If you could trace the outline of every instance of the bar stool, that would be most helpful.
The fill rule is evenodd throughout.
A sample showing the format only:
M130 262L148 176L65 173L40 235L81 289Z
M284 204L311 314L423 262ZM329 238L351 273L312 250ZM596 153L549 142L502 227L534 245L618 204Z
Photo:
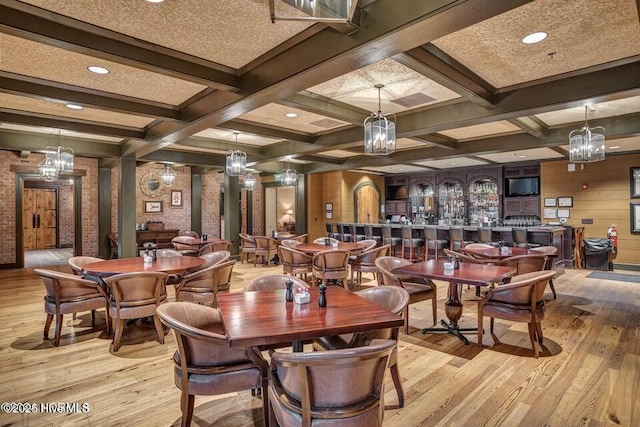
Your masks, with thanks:
M425 227L425 238L426 242L425 255L425 261L428 260L430 250L434 250L434 258L438 259L439 254L446 248L448 247L448 241L444 239L438 239L436 227Z
M495 247L499 247L499 243L493 240L492 233L492 229L489 227L479 227L477 228L478 238L478 242L491 245Z
M376 246L381 246L382 244L382 236L380 235L374 235L373 232L373 228L371 224L365 224L364 227L364 231L366 238L367 239L376 241Z
M398 237L392 237L391 226L387 224L382 224L382 239L383 245L390 245L391 247L392 256L396 256L396 247L402 245L402 239Z
M528 242L527 237L527 229L523 227L513 227L512 230L512 237L515 247L527 248L531 247L531 248L540 246L540 244L532 243Z
M342 224L338 224L338 227L340 235L339 240L343 242L350 242L352 241L351 228L350 229L351 224L348 224L344 223Z
M461 227L450 227L449 232L450 240L449 238L450 249L456 251L464 247L468 244L474 242L464 240L464 229Z
M422 257L422 248L424 245L424 238L414 236L414 232L413 228L409 225L401 225L402 249L401 248L402 258L408 259L412 262ZM408 258L406 258L406 248L410 249L409 250ZM419 255L415 254L419 251Z
M354 223L349 225L350 227L350 233L352 237L352 241L355 242L361 241L366 239L367 238L363 230L361 234L357 233L358 226Z

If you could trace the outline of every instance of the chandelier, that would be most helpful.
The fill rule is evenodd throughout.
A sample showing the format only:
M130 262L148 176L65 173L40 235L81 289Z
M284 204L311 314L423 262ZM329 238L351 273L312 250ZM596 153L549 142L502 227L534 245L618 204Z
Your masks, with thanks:
M381 113L381 98L380 94L381 88L385 86L381 84L374 85L378 90L378 109L377 113L373 113L364 120L364 152L368 155L387 155L395 151L396 143L396 136L395 115L393 115L393 121L389 116Z
M246 154L239 150L233 150L227 155L226 160L226 174L229 176L244 176L246 173ZM236 145L238 141L238 132L234 132Z
M355 14L356 8L358 2L354 0L281 0L285 3L301 12L296 14L286 15L278 15L275 5L275 0L269 0L270 13L272 22L277 20L292 21L300 20L305 21L332 23L351 23Z
M587 117L589 108L585 105L585 125L580 129L572 131L569 135L569 143L570 147L569 154L571 163L587 163L601 161L605 159L605 129L599 126L589 129Z
M175 182L177 175L177 174L169 165L165 165L164 170L163 168L159 174L163 184L168 187L171 187Z
M249 173L248 174L243 176L243 181L245 188L245 189L250 191L253 190L257 182L257 180L253 174Z
M57 180L61 173L72 173L74 168L74 151L70 148L63 147L59 144L57 147L49 146L45 147L45 159L37 166L40 172L40 177L44 180L49 182ZM59 132L58 136L58 140L61 141L61 135Z
M292 186L296 184L297 179L297 175L295 169L290 169L289 164L289 158L287 158L287 168L282 170L281 173L281 183L285 186Z

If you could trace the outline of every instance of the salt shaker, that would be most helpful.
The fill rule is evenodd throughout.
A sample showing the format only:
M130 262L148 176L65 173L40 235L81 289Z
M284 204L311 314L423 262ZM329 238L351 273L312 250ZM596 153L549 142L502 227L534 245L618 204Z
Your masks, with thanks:
M326 286L323 284L319 286L319 296L318 303L319 307L326 307L327 302L326 299Z
M285 282L286 288L286 293L285 298L287 302L291 302L294 300L293 291L292 286L293 288L293 281L289 279Z

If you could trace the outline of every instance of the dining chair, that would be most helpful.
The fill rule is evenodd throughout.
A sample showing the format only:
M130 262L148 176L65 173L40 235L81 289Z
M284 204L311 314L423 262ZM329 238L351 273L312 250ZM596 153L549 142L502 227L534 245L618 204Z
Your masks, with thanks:
M498 247L498 242L493 240L493 231L491 227L478 227L477 229L478 239L478 243L486 244L494 247Z
M199 256L204 260L204 264L197 270L201 270L216 264L227 261L230 258L231 254L229 251L218 251L212 252Z
M303 243L299 241L292 239L284 239L280 241L280 245L283 246L291 248L296 248L294 247Z
M170 302L158 307L158 315L162 323L173 330L178 348L173 356L174 368L174 383L181 391L180 405L182 414L181 427L191 426L196 395L219 395L251 389L262 389L263 417L264 425L269 426L268 405L268 364L261 356L254 354L252 349L240 349L230 348L219 313L217 309L190 303Z
M513 276L508 284L489 289L485 296L478 303L478 344L482 347L483 337L483 320L484 316L490 317L490 333L494 338L494 319L499 318L504 320L528 323L529 336L535 358L539 358L539 350L536 345L536 341L542 346L543 338L541 323L544 317L546 307L543 295L548 282L554 275L554 271L536 271L529 273Z
M409 334L409 314L408 305L426 300L431 300L434 325L437 321L437 286L430 280L420 280L411 278L407 276L400 276L396 275L391 272L394 268L412 264L409 260L391 256L384 256L376 259L375 263L378 270L377 277L378 285L397 286L405 289L409 294L410 298L407 306L405 307L403 315L404 319L404 328L405 334Z
M459 252L453 251L445 248L444 251L445 255L453 260L457 258L459 262L462 262L478 264L493 264L495 261L474 256L470 254ZM477 297L481 297L481 289L479 286L475 286L475 293ZM458 284L458 291L461 296L462 290L462 285ZM471 243L464 247L467 248L473 245L481 245L476 243ZM467 289L470 289L471 285L467 285ZM487 245L481 244L484 248Z
M484 243L470 243L465 246L465 249L493 249L496 247L492 245Z
M111 322L108 307L108 294L100 285L93 281L84 279L76 275L44 269L35 269L34 273L41 277L46 291L44 309L47 316L45 323L43 336L45 340L49 340L49 330L55 316L55 325L54 346L59 347L64 314L91 311L91 327L95 328L95 309L105 308L105 317L108 335L111 333Z
M324 237L320 237L322 238L317 238L311 243L324 245L325 243L326 238ZM333 238L329 238L329 241L331 245L336 244L340 242L338 239Z
M370 344L375 339L392 339L398 342L398 327L346 334L319 338L314 340L314 350L333 350L357 347ZM401 315L409 302L410 296L406 290L398 286L378 286L358 291L357 295L368 300L393 313ZM390 371L398 397L399 407L404 407L404 393L398 369L398 348L396 347L392 352L389 364Z
M83 276L84 272L83 266L92 263L96 262L105 261L101 258L88 256L76 256L69 258L68 263L71 269L73 274L80 276Z
M346 250L327 250L316 253L313 257L312 264L312 273L314 277L314 282L321 280L326 287L328 280L340 281L345 288L348 289L348 284L346 279L348 278L348 264L350 252Z
M286 289L286 282L290 280L293 282L293 289L304 288L308 288L308 284L304 281L298 278L283 274L273 274L257 277L255 278L245 285L242 292L250 292L266 290L277 290Z
M204 245L199 249L198 256L201 256L207 253L221 251L228 251L230 247L232 242L227 240L222 240L214 242L208 243Z
M254 254L255 257L255 242L253 236L244 233L240 233L239 236L241 241L240 244L241 260L240 258L241 264L245 261L249 262L249 255Z
M115 324L115 331L113 341L113 351L117 352L120 347L126 320L152 316L160 344L164 344L164 331L156 313L157 307L166 301L167 296L166 289L167 274L159 272L137 272L114 275L104 279L109 288L109 313Z
M172 239L171 242L175 250L179 252L184 256L198 256L199 251L197 245L198 241L195 238L187 236L177 236Z
M384 411L384 402L383 389L385 372L396 344L395 340L378 340L367 346L329 351L301 352L274 352L271 356L268 399L270 404L271 425L311 427L323 425L338 426L382 426Z
M198 232L191 230L179 230L178 235L181 236L186 236L198 239L200 238L200 236Z
M350 261L351 279L352 286L361 285L363 272L374 273L374 277L378 270L375 264L375 260L380 257L388 255L390 247L389 245L378 247L374 247L355 256L355 260ZM357 273L357 279L354 283L354 273Z
M449 247L449 242L445 239L438 239L438 229L434 226L428 226L424 228L425 238L426 243L425 244L426 247L425 252L425 261L429 259L429 252L433 249L434 258L437 260L443 249Z
M186 275L182 281L176 288L175 295L176 301L200 303L210 303L213 307L217 307L217 294L229 292L233 268L236 262L234 259L229 261L221 262L201 270Z
M303 234L292 237L291 240L299 241L297 242L301 243L306 243L308 239L308 234Z
M512 239L515 247L520 247L529 248L538 247L542 245L536 243L532 243L528 241L527 231L527 227L512 227Z
M547 258L544 269L548 271L554 271L553 264L558 255L558 248L554 246L539 246L541 247L531 248L531 251L539 252L545 254ZM551 290L553 295L553 299L557 299L556 292L553 281L553 277L549 281L549 286Z
M157 249L156 252L156 258L160 258L178 256L183 256L181 252L174 249Z
M118 257L118 248L119 246L118 241L118 237L117 233L109 233L108 237L110 245L110 255L109 259L119 258Z
M277 240L269 237L263 236L254 236L255 245L256 245L255 249L254 268L260 258L268 267L270 267L272 256L276 254L278 249L279 244Z
M516 275L519 275L531 272L544 270L546 265L547 257L544 253L538 254L528 254L509 257L495 262L495 265L500 266L506 266L514 268L517 270Z
M461 227L449 227L449 245L450 243L449 249L456 251L462 248L471 243L475 243L472 241L464 239L464 229Z
M313 261L313 256L307 254L283 245L279 247L280 257L284 274L288 274L292 276L303 275L305 283L307 280L307 274L312 273Z

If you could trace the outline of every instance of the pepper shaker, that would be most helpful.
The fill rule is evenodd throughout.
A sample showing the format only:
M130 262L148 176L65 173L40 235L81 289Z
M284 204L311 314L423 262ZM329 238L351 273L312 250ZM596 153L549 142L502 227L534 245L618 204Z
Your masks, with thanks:
M319 307L326 307L327 302L326 299L326 286L322 283L319 287L319 296L318 303Z
M458 256L456 256L454 262L454 269L459 269L460 267L460 261Z
M285 282L286 288L286 293L285 298L287 302L291 302L294 300L293 291L292 286L293 288L293 281L289 279Z

